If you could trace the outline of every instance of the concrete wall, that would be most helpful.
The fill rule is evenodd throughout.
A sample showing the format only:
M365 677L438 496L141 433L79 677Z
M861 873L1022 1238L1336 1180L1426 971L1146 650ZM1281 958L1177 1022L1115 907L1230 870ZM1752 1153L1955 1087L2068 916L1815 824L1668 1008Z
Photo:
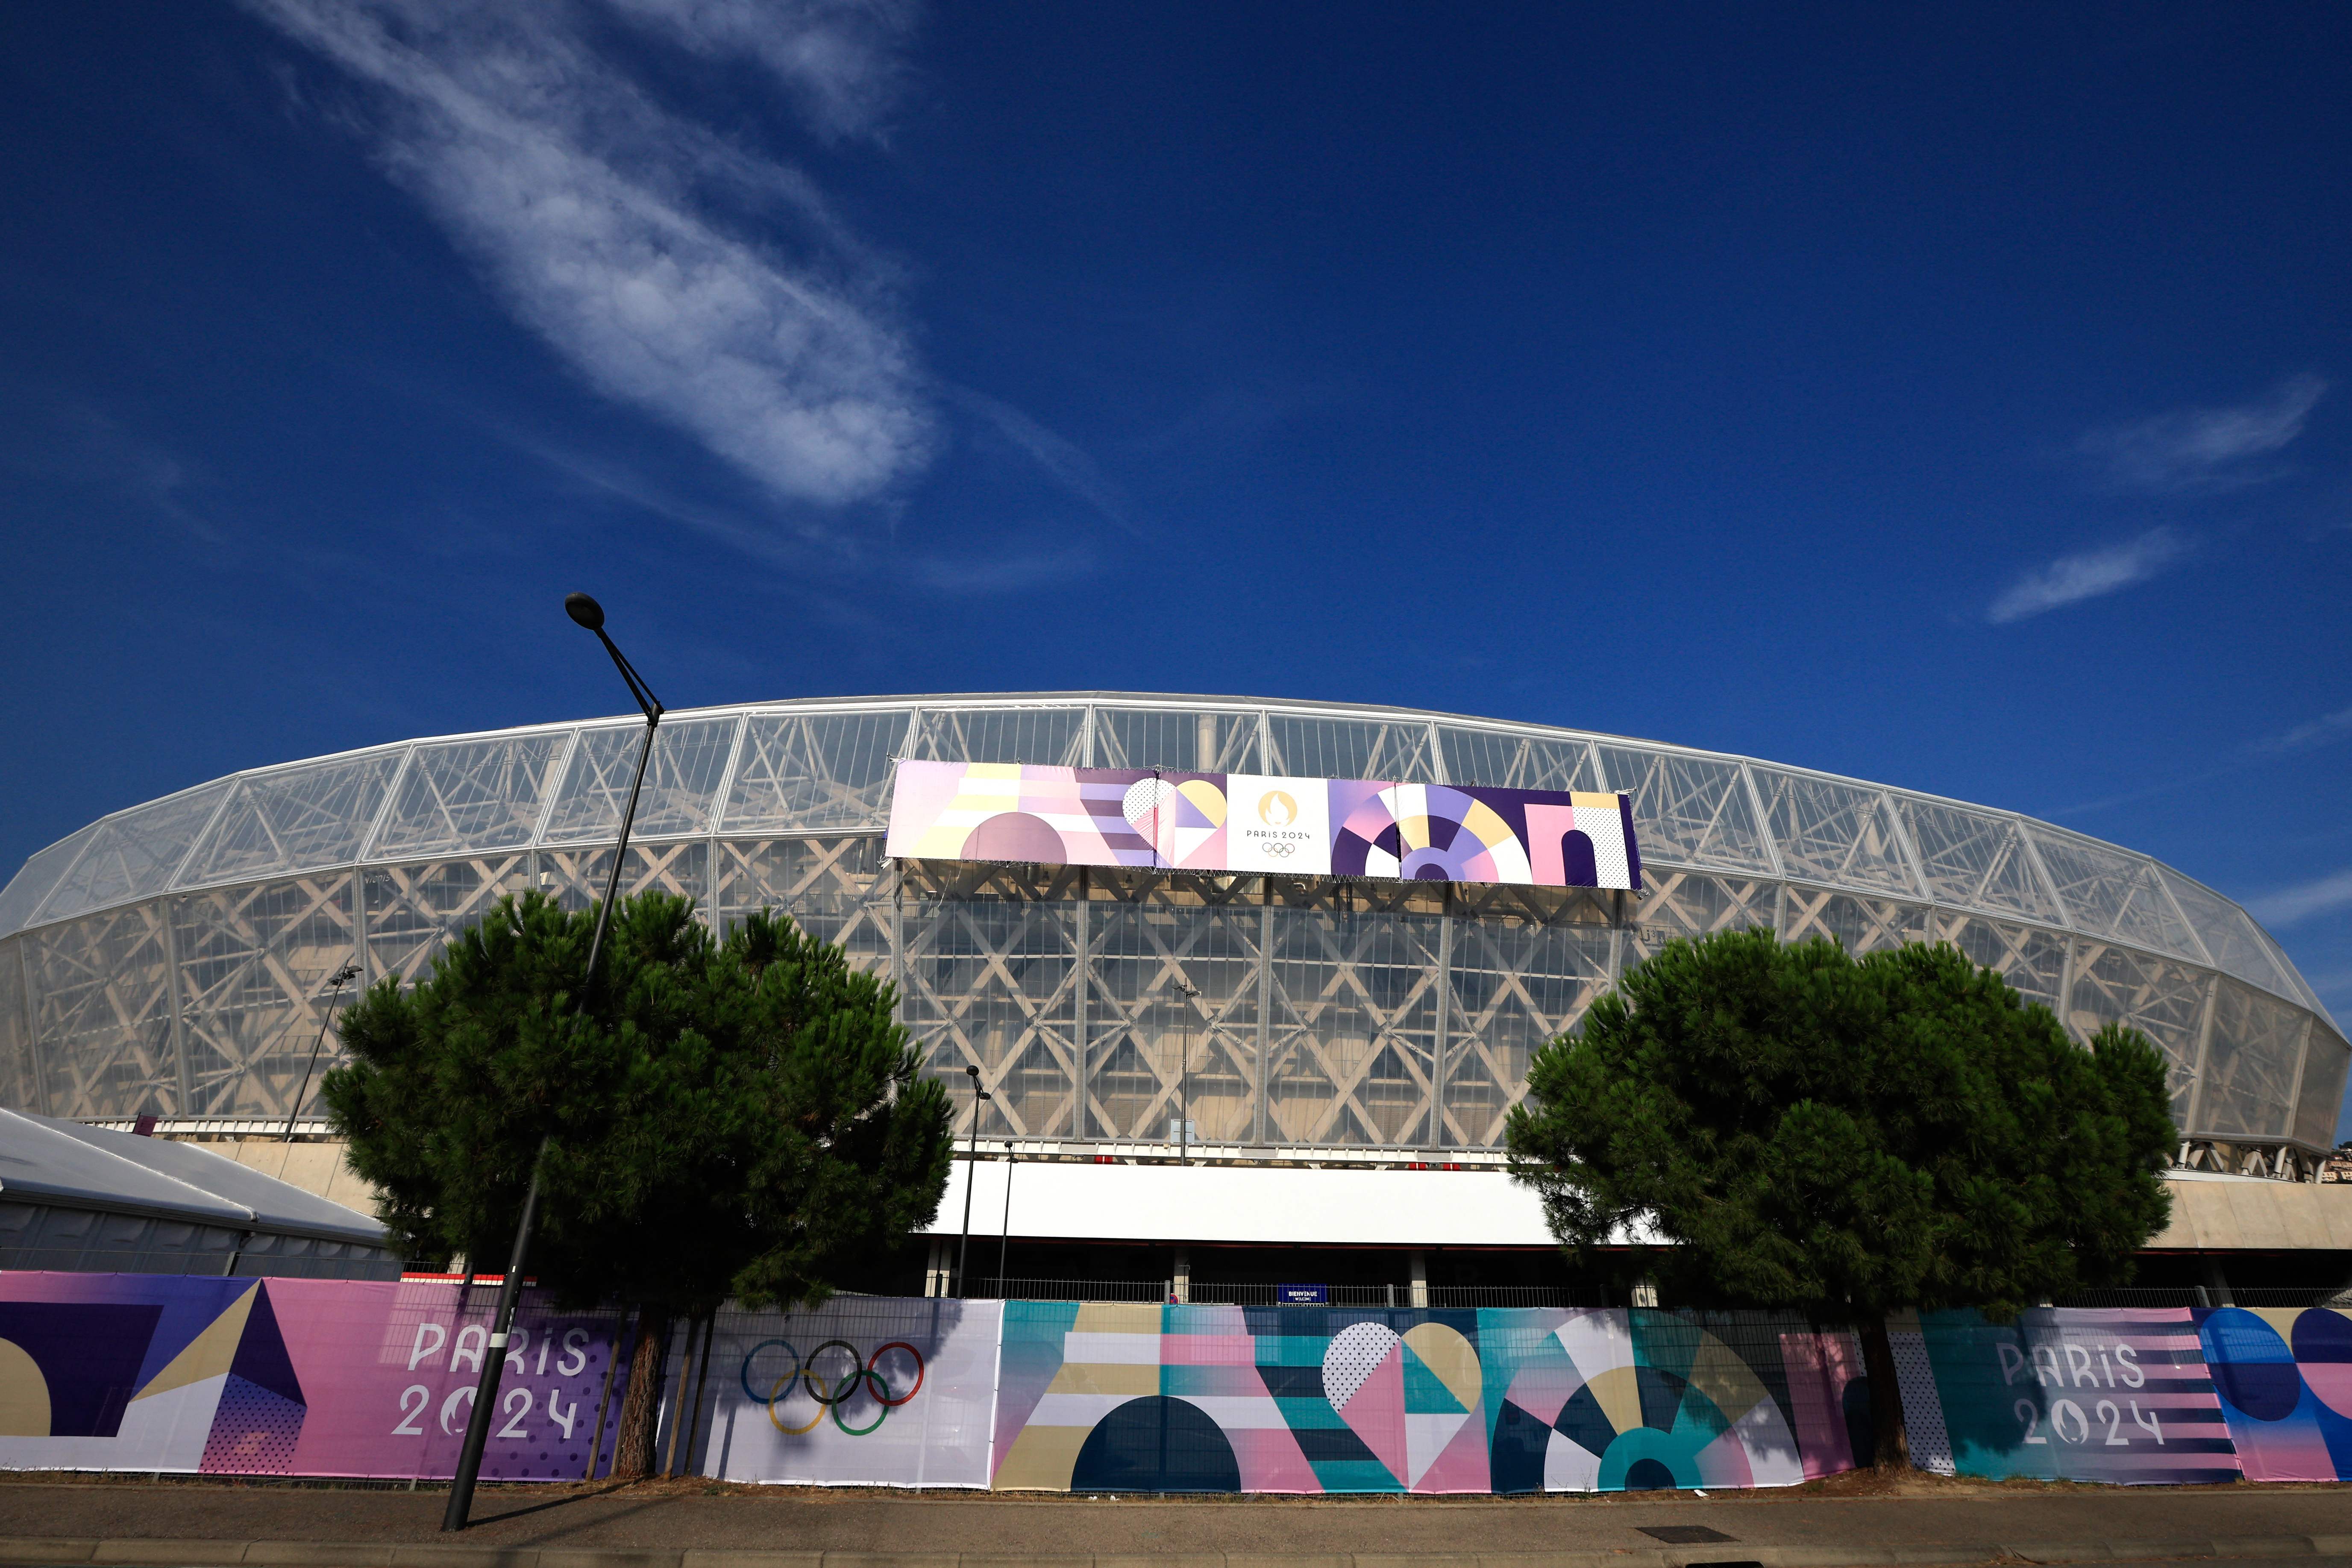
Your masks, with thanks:
M2167 1182L2174 1201L2170 1225L2149 1244L2151 1248L2194 1250L2352 1250L2352 1184L2304 1184L2250 1178L2210 1177L2175 1173Z

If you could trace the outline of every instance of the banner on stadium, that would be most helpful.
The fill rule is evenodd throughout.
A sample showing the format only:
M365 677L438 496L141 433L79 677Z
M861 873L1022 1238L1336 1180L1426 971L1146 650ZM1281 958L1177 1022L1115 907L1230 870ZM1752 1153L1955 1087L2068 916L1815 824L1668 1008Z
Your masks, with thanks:
M1629 795L1612 794L1225 773L911 761L897 763L887 853L896 858L1434 880L1454 882L1640 890L1641 870Z

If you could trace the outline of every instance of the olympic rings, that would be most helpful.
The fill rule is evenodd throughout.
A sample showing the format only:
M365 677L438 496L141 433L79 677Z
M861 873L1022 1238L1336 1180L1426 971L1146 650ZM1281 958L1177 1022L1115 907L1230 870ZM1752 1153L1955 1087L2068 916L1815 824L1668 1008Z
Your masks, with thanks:
M847 1436L861 1436L878 1429L891 1410L907 1405L920 1391L927 1375L927 1364L920 1352L908 1342L888 1342L877 1347L861 1365L854 1345L841 1339L826 1340L804 1357L788 1340L772 1339L754 1346L745 1356L738 1378L750 1400L765 1405L770 1421L781 1434L797 1436L813 1431L830 1409L835 1425ZM793 1364L762 1397L750 1382L750 1365L760 1351L776 1345L791 1352ZM904 1394L894 1396L878 1365L883 1354L896 1348L914 1358L916 1372L913 1383ZM776 1408L796 1381L804 1385L819 1410L801 1427L785 1427ZM851 1427L843 1417L843 1407L863 1382L880 1409L874 1421L864 1427ZM814 1366L816 1359L831 1348L840 1348L851 1356L849 1370L837 1381L821 1378Z

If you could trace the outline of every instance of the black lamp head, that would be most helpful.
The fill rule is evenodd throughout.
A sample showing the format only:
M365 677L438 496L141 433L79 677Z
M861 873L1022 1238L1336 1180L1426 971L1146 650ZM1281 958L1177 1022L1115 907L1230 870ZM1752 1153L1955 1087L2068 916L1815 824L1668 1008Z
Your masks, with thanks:
M604 614L599 603L593 597L583 593L568 594L564 602L567 614L577 625L593 632L601 631L604 623Z
M981 1075L981 1068L976 1065L968 1065L964 1070L968 1076L977 1080Z

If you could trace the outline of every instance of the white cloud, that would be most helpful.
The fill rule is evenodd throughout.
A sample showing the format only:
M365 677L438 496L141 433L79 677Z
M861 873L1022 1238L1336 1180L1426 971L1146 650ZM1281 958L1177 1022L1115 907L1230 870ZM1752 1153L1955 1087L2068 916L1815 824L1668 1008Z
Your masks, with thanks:
M607 0L613 8L698 54L715 58L742 57L757 59L795 94L804 116L822 134L835 137L869 132L896 97L904 70L898 48L914 26L916 7L891 0Z
M416 195L481 268L509 309L603 394L661 417L782 497L835 506L875 497L929 461L936 426L914 352L891 307L888 271L856 244L801 173L727 142L656 104L585 40L576 6L555 0L492 9L446 0L246 0L259 15L378 91L377 150L390 174ZM706 54L748 49L791 80L817 126L829 134L872 121L888 72L884 30L850 26L859 8L840 4L616 0L629 14Z
M954 399L990 423L1000 435L1028 456L1050 479L1119 528L1135 533L1125 496L1081 447L1008 404L967 388L950 389Z
M2287 927L2315 916L2352 906L2352 869L2346 869L2311 881L2281 889L2246 901L2245 908L2258 921L2267 927Z
M2260 742L2260 749L2279 752L2295 751L2332 742L2352 734L2352 707L2347 707L2293 727L2278 735Z
M2160 494L2232 489L2274 477L2276 470L2251 462L2284 448L2301 434L2310 413L2329 386L2317 375L2303 374L2284 380L2263 401L2237 407L2189 409L2090 431L2077 444L2081 453L2097 466L2107 482L2121 489Z
M2150 577L2188 551L2189 542L2170 528L2159 527L2124 543L2060 557L2021 579L2000 594L1989 607L1988 618L1995 624L2006 624L2125 588Z

